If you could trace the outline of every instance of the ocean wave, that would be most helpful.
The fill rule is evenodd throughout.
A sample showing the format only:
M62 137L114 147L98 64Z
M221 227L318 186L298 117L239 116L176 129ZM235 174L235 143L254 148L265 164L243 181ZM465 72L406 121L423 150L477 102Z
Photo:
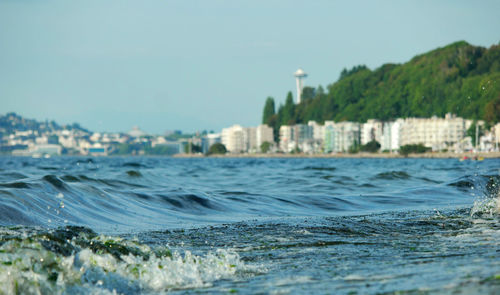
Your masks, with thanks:
M449 170L443 169L449 167L459 167L459 162L450 160L415 160L303 159L213 159L119 158L56 158L50 159L0 158L3 169L0 173L0 224L5 226L16 225L55 227L70 225L80 225L89 227L99 232L125 232L131 230L151 230L184 226L196 226L214 223L234 222L255 218L283 216L322 216L377 212L395 210L439 208L443 206L470 206L482 196L498 194L499 175L496 161L485 161L481 163L484 167L477 171ZM45 170L38 167L59 167L58 170Z
M188 251L173 251L165 246L150 247L135 240L128 240L118 237L99 235L87 228L79 227L68 227L46 232L27 228L3 229L0 233L0 288L4 294L31 294L104 293L133 294L166 291L174 289L196 288L209 286L215 281L223 279L235 279L238 272L245 272L247 268L237 253L226 249L216 249L201 255L195 255Z

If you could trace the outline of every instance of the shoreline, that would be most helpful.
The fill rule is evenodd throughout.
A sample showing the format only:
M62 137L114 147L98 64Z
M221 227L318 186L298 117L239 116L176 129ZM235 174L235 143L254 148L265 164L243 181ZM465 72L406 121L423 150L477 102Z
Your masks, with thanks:
M467 152L462 153L444 152L430 152L432 153L410 154L407 156L397 154L385 153L361 153L351 154L347 153L325 154L283 154L279 153L265 154L260 153L250 154L234 154L214 155L192 154L178 154L171 157L176 158L357 158L355 159L371 158L375 159L379 158L383 159L396 158L414 158L433 159L431 158L440 159L461 159L465 157L471 159L475 157L482 158L500 158L500 152L481 152L477 153Z
M444 152L429 152L431 153L414 154L410 154L407 156L397 154L385 153L358 153L352 154L346 153L324 154L306 154L302 153L296 154L272 153L262 154L263 153L241 154L220 154L216 155L194 154L177 154L169 156L163 155L53 155L49 157L95 157L99 158L116 157L133 157L172 158L246 158L342 158L365 159L398 159L411 158L416 159L420 158L425 159L461 159L465 157L472 159L475 157L479 158L490 159L500 158L500 152L481 152L477 153L467 152L462 153ZM31 156L25 156L4 154L0 154L0 157L27 157L31 158Z

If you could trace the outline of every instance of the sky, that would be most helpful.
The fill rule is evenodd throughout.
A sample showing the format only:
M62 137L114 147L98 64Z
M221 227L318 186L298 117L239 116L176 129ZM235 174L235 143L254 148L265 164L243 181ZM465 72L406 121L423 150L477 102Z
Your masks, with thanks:
M27 118L54 120L61 124L79 123L92 131L125 132L136 126L149 133L161 134L169 130L188 132L205 130L217 132L236 123L247 127L260 125L265 99L273 96L277 104L284 103L288 91L295 93L294 72L300 67L307 73L306 86L326 86L336 81L342 69L365 63L372 70L386 63L405 63L414 56L460 40L479 46L489 47L500 42L500 1L422 0L366 1L302 0L199 0L146 0L142 1L72 0L0 0L0 114L15 112Z

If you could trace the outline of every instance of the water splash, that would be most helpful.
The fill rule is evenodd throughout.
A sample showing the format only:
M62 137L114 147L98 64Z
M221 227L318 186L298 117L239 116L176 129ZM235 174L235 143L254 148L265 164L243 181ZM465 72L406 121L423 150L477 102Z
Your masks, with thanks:
M151 247L133 240L127 240L117 237L97 235L86 228L68 228L49 232L14 230L4 230L0 235L0 288L2 294L61 294L73 292L109 294L116 293L132 294L146 292L158 292L176 289L207 287L217 280L234 278L237 272L244 271L246 267L235 252L223 248L208 252L204 255L195 255L188 251L172 251L166 246Z

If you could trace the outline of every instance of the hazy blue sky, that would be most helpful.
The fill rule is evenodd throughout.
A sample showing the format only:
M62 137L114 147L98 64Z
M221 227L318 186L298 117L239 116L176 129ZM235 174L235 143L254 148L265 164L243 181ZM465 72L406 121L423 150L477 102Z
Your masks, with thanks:
M247 1L226 0L216 1L163 0L151 1L73 1L0 0L0 114L13 111L30 118L55 120L60 123L78 122L94 131L128 131L134 124L153 134L175 129L190 131L207 129L216 131L236 123L247 126L260 124L263 104L267 96L273 96L278 103L283 102L287 92L295 89L293 72L301 66L309 75L305 84L311 86L326 85L336 81L342 68L362 64L376 68L387 62L404 63L414 56L459 40L487 47L500 42L500 1L405 1L401 0L389 1L287 1L283 0Z

